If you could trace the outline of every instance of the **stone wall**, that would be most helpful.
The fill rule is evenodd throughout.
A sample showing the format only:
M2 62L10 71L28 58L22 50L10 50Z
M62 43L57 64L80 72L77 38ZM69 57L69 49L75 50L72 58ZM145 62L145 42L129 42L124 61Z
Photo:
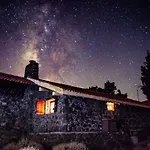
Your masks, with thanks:
M0 93L0 126L1 128L5 128L7 130L11 130L12 128L16 128L16 125L20 116L19 113L20 112L19 107L20 105L18 99L22 100L19 98L21 97L14 97Z
M65 100L65 104L64 111L66 114L67 123L67 127L66 131L73 132L101 132L102 130L102 120L107 111L106 108L106 103L107 102L90 99L78 97L70 96L66 96ZM116 105L115 110L112 114L114 119L116 119L118 132L120 131L127 132L132 135L136 132L138 132L150 127L150 119L149 121L150 115L150 109L149 109L121 104Z
M14 85L14 88L10 89L5 88L6 90L0 89L1 93L0 91L0 136L0 145L9 141L13 138L17 138L21 136L21 135L25 135L26 133L31 131L31 124L32 117L31 112L33 111L32 108L32 102L30 101L30 97L28 97L29 93L28 89L26 86L26 91L24 86L19 85L16 89ZM22 93L25 93L23 94L18 94L18 91ZM19 87L21 88L18 88Z
M106 107L105 103L103 101L99 101L90 99L83 98L70 96L66 96L65 101L65 110L67 122L67 131L76 132L101 132L102 130L102 115Z
M52 114L44 115L37 115L35 111L36 111L36 101L39 99L44 99L44 100L52 98L52 91L38 91L38 87L27 86L24 90L24 96L19 95L17 96L13 96L10 94L5 94L0 92L0 128L1 132L4 129L10 133L15 132L19 132L24 134L25 132L32 133L32 132L37 133L63 132L77 132L82 133L86 132L89 133L96 132L102 134L103 129L102 128L102 120L104 116L106 109L106 102L102 101L72 96L63 95L61 96L55 96L56 102L56 112ZM150 109L142 108L120 104L115 107L114 117L117 119L119 124L119 128L118 132L123 132L129 135L135 134L137 132L142 132L150 127ZM146 135L150 134L147 129Z
M147 135L150 135L150 134L149 130L147 130L150 127L150 109L146 108L131 106L123 105L119 105L117 109L119 109L119 114L120 114L119 118L121 123L121 130L129 132L130 135L133 135L139 132L144 132L142 131L146 130L148 131L146 131L145 139Z
M33 107L33 103L31 100L31 94L29 93L33 93L33 92L30 87L24 87L20 86L20 92L25 93L21 95L18 95L14 93L16 92L17 94L18 90L19 89L10 89L14 91L13 95L7 91L7 95L5 92L1 93L0 94L0 127L4 127L8 132L9 128L11 130L16 129L24 131L30 131L32 117ZM30 122L30 126L29 124ZM15 85L14 86L15 88Z
M70 96L64 95L55 97L56 101L56 112L52 114L38 115L36 113L36 101L39 99L44 99L44 100L52 98L52 91L37 91L29 88L26 91L24 99L26 99L26 103L27 108L25 108L23 104L22 110L23 110L23 108L26 113L26 118L28 118L28 124L29 128L27 129L32 129L32 131L38 133L38 132L42 133L49 132L98 132L104 131L102 129L102 120L106 111L106 103L107 102L90 99L80 97ZM116 105L115 110L113 113L113 117L117 120L117 124L118 132L120 131L127 132L132 135L136 132L142 131L150 126L150 109L143 108L120 104L121 105ZM26 111L29 108L30 111L26 112Z
M35 92L33 100L34 104L33 109L34 109L33 114L33 132L39 133L52 132L66 131L66 114L64 113L64 109L63 109L65 106L64 100L64 96L52 96L52 93L47 91L44 91L40 92L40 91L36 93ZM51 98L55 98L55 112L51 114L47 114L41 115L36 114L35 109L36 111L36 102L39 98L40 99L46 100Z

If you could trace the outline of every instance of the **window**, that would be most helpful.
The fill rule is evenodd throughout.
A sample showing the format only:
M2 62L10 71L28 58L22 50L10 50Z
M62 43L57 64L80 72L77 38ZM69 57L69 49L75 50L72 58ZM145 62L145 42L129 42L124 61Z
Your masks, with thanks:
M42 115L43 114L49 114L54 113L55 109L54 111L55 107L55 99L53 98L50 99L45 101L46 100L38 100L36 104L36 114Z
M46 105L45 114L49 114L54 113L55 105L55 100L56 99L52 98L51 99L46 101Z
M114 103L108 102L107 103L107 110L110 111L114 111Z
M44 114L45 105L45 101L43 100L38 100L36 106L36 114Z

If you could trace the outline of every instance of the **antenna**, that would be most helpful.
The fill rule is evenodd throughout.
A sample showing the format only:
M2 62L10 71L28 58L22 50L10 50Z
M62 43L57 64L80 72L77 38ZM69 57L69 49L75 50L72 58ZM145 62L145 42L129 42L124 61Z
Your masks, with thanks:
M137 100L140 101L139 98L139 88L141 88L141 86L140 84L137 88Z
M139 92L137 88L137 99L139 102Z

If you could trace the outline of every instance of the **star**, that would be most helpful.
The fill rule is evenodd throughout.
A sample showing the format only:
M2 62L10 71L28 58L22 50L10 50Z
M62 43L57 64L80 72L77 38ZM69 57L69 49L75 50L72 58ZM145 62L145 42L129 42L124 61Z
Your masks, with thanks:
M13 0L11 4L5 1L5 6L1 5L0 14L0 44L1 50L0 69L3 72L9 72L9 73L22 76L24 72L23 68L27 65L30 59L37 61L40 65L40 77L53 81L88 88L89 86L96 85L100 87L109 79L117 85L120 89L128 94L129 98L137 99L135 84L140 85L140 67L143 63L146 52L149 48L149 25L150 23L148 13L149 15L149 8L145 1L141 1L146 6L143 10L138 0L134 6L132 2L128 2L125 6L123 1L118 2L115 1L107 0L102 3L96 0L90 1L80 0L82 1L72 1L60 0L57 2L53 0L51 1L43 1L42 3L24 0L17 3Z

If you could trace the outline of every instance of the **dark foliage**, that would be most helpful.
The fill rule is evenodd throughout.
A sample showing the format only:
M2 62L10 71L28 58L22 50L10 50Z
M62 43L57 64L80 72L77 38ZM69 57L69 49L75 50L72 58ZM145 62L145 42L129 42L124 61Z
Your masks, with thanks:
M127 98L128 97L127 93L123 94L122 95L121 90L116 91L119 93L115 94L121 97Z
M90 89L90 90L98 92L105 92L105 90L97 86L93 87L93 86L88 88Z
M146 55L144 64L141 66L141 79L142 83L141 90L142 90L144 95L146 95L147 99L150 100L150 52L148 51L147 50L147 55Z
M115 92L117 89L114 82L107 81L104 85L104 91L109 94L115 94Z
M118 87L116 87L114 82L110 82L109 80L105 83L104 84L104 89L100 88L101 87L95 86L89 87L90 90L98 92L107 93L107 94L117 95L121 97L126 98L128 97L127 93L123 94L122 95L121 90L118 89L118 91L117 88ZM115 94L116 90L117 90L117 93Z

